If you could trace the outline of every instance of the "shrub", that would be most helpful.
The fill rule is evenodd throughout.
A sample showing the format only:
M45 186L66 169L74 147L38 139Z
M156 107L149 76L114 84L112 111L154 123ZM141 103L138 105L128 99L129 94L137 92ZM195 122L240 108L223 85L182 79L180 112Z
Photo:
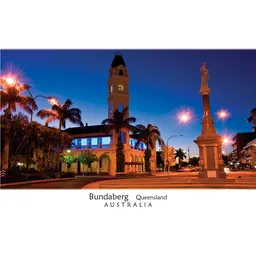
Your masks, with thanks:
M17 175L15 176L9 176L1 177L1 183L3 184L7 183L11 183L18 182L27 181L28 177L27 175Z
M71 178L75 177L75 173L73 172L61 172L60 174L60 178Z
M9 168L6 172L6 176L21 176L21 172L19 167L13 167Z
M37 169L31 168L27 169L23 168L22 170L21 168L21 172L26 174L30 174L37 173L40 171L35 170Z
M46 178L45 174L40 172L36 173L30 174L28 176L28 181L37 180L42 180Z

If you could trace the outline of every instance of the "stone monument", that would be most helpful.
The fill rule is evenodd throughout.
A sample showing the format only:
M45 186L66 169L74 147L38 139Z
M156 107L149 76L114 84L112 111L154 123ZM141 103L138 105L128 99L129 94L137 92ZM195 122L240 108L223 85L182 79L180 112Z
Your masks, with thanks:
M201 73L201 86L200 93L202 96L203 109L204 113L202 121L202 128L201 135L197 137L197 138L194 142L198 145L199 149L199 155L200 157L198 178L226 178L226 174L224 171L224 163L222 157L222 148L223 138L217 134L214 125L214 121L211 115L210 104L210 89L208 86L209 72L206 68L206 64L205 61L200 69Z

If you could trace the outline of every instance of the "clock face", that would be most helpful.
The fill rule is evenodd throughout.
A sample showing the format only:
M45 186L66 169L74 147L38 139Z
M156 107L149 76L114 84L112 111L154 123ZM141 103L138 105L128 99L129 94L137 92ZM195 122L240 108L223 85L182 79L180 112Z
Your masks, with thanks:
M118 90L119 91L123 91L124 90L124 86L120 84L117 86Z

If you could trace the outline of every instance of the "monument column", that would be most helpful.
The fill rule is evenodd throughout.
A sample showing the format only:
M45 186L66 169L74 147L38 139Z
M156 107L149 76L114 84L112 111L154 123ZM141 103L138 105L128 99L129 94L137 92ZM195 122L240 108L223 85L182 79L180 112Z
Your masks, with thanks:
M214 125L214 121L211 115L210 104L210 88L208 87L209 73L206 67L206 63L204 63L200 69L201 73L201 86L200 93L202 97L203 109L204 114L202 121L202 129L201 134L194 142L198 145L199 149L199 154L200 158L199 165L199 171L198 178L226 178L226 174L224 171L224 165L222 157L222 151L221 147L222 147L223 140L221 136L217 134Z

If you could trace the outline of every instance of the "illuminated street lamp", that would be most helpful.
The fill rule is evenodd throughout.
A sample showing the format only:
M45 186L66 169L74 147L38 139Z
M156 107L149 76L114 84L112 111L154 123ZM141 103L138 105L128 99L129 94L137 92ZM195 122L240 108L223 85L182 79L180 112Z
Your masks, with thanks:
M14 78L12 77L8 77L5 79L7 84L9 85L13 85L15 82Z
M48 97L48 102L52 105L59 105L59 101L55 98L51 97Z
M223 119L223 120L229 117L230 115L230 113L226 110L222 110L224 109L221 110L215 114L217 115L216 116L220 118L218 119Z
M179 112L177 116L180 122L182 123L186 123L190 121L192 119L198 119L202 121L204 119L196 116L193 116L191 112L192 111L184 111L180 113ZM219 110L221 111L217 112L216 116L219 117L219 118L224 120L225 119L229 116L229 113L225 110Z
M227 145L231 143L231 139L229 137L223 136L222 135L223 140L222 141L223 144Z

